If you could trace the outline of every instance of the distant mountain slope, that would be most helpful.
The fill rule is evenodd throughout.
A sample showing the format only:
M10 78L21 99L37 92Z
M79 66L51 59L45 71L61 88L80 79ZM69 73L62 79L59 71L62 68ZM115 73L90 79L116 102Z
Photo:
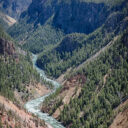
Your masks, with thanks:
M64 1L54 0L51 0L47 1L33 1L31 5L29 6L28 11L24 12L21 17L25 17L26 16L28 17L27 21L31 23L33 22L36 24L40 23L41 24L43 25L52 15L53 17L52 25L63 30L64 30L65 33L80 32L86 33L86 34L90 33L103 24L108 15L108 8L105 4L101 3L95 4L97 3L89 3L83 2L79 0L73 0Z
M38 24L39 23L43 25L44 24L45 24L48 19L53 16L53 18L52 25L56 27L57 28L63 29L65 33L80 32L85 33L87 34L92 32L97 28L101 26L105 21L107 17L110 13L110 8L116 6L117 8L121 8L120 4L125 4L122 2L126 0L121 0L120 2L117 0L113 2L110 0L106 2L105 0L92 0L94 1L88 0L46 0L42 0L38 1L34 0L30 6L29 6L28 10L23 13L22 14L21 16L22 18L27 17L27 22L30 23ZM116 3L120 3L119 5Z
M109 43L115 36L123 32L128 25L128 21L127 14L128 16L127 3L125 7L125 5L121 8L123 9L116 10L109 15L105 22L100 28L88 35L77 33L70 34L65 36L63 39L57 46L50 50L39 55L41 56L38 57L37 64L38 66L46 71L49 76L53 76L57 78L59 76L63 73L68 69L73 67L77 67L77 66L85 61L93 55L99 50Z
M5 15L1 13L0 15L6 23L10 26L11 26L16 23L16 20L11 17L7 15Z
M34 23L26 23L26 20L27 18L23 19L21 19L18 23L13 26L9 28L8 33L15 39L19 42L20 42L20 45L24 48L34 53L39 53L56 44L63 38L64 34L62 30L58 29L57 29L54 27L50 25L52 24L48 22L51 22L51 19L44 25L43 26L39 24L35 26Z
M32 1L33 0L0 0L0 10L4 12L10 16L17 19L23 11L25 11L29 5Z
M48 74L53 76L57 77L65 71L72 66L78 65L87 59L89 56L94 54L98 50L102 47L106 45L112 38L125 28L128 22L125 18L127 15L127 0L118 1L111 2L111 0L106 2L103 0L95 0L91 1L87 0L70 0L66 1L54 0L48 0L44 1L42 0L38 1L34 0L30 5L27 11L26 11L21 14L21 18L18 24L16 24L8 30L9 34L17 40L21 42L20 43L24 48L29 50L34 53L39 53L45 50L45 53L42 53L39 58L37 63L39 67L45 69ZM69 51L64 50L63 47L65 47ZM46 58L45 62L42 58ZM50 60L51 57L55 59ZM81 36L80 33L84 33ZM56 46L58 48L52 48ZM47 49L52 49L47 51L46 53ZM66 36L70 33L71 35ZM85 53L84 51L88 51ZM77 34L72 34L75 33Z
M102 2L97 3L95 2L89 2L78 0L70 0L66 1L62 0L63 1L57 0L41 0L39 1L33 0L29 7L26 11L21 14L21 17L19 23L10 28L8 32L13 37L18 40L22 41L23 46L32 52L37 53L42 52L42 51L47 49L47 45L53 44L52 46L57 43L61 41L64 35L67 34L74 32L78 32L88 34L92 32L102 25L105 21L110 12L110 6ZM47 34L48 36L45 35Z
M7 29L11 26L16 23L16 20L13 18L5 14L0 11L0 23L4 29Z

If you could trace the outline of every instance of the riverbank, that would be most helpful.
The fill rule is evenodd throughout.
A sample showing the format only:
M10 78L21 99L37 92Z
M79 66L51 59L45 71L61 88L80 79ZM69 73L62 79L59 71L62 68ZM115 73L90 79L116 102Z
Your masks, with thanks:
M40 75L40 77L41 77L48 82L52 83L53 87L54 86L53 90L49 93L41 97L37 98L33 100L31 100L24 105L24 106L28 112L29 112L35 115L41 119L45 121L45 122L49 128L64 128L64 126L62 126L60 122L59 122L51 116L50 116L46 113L42 113L40 109L40 105L44 102L45 98L49 96L50 95L55 92L56 89L60 87L60 84L57 82L48 78L47 77L44 72L44 71L37 67L36 63L37 57L38 56L33 54L32 56L32 60L34 68L35 68Z
M21 109L15 105L12 101L10 101L6 98L2 96L0 96L0 107L1 105L0 109L1 108L0 113L1 121L4 127L4 122L6 127L7 125L13 128L15 128L17 126L23 128L23 127L26 128L34 128L38 126L38 128L47 128L47 126L46 126L44 121L38 119L38 118L27 112L23 109ZM4 107L3 109L2 107L3 105Z

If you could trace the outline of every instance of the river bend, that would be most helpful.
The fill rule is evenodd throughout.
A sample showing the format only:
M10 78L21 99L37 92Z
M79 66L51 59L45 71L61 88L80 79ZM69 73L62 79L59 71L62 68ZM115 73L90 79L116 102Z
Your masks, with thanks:
M41 119L45 121L45 122L49 124L54 128L65 128L63 125L51 116L50 116L46 113L41 112L40 107L40 106L44 101L46 97L47 97L56 91L57 88L60 87L60 84L57 82L48 78L47 77L42 69L38 68L36 65L37 55L32 54L34 55L32 55L32 60L34 67L37 71L39 74L40 72L40 76L47 81L52 83L54 87L53 91L41 97L27 102L24 107L26 108L28 112L32 113L37 116Z

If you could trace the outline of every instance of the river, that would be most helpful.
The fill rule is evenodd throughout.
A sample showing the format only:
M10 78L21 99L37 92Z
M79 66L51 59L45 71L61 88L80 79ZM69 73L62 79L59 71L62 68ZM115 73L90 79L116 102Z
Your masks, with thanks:
M37 116L41 119L45 121L46 123L50 125L54 128L64 128L66 127L62 126L62 124L55 119L51 116L50 116L46 113L41 112L40 110L40 106L44 101L46 97L47 97L56 91L57 88L60 87L60 84L57 82L48 78L47 77L42 69L38 68L36 65L37 55L32 54L34 55L32 55L32 60L34 67L40 75L42 77L47 81L52 83L54 87L53 91L52 92L41 97L27 102L24 107L25 107L25 108L28 112L32 113Z

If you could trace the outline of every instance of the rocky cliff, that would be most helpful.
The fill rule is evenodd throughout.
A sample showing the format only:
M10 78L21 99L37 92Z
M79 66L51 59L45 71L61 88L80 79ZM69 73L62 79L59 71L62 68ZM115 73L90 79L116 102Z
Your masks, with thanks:
M106 5L103 3L92 3L82 2L79 0L70 0L67 2L68 1L52 0L47 1L45 0L41 0L39 1L33 0L32 4L29 6L28 11L24 12L22 15L22 17L26 17L25 16L29 17L27 21L32 23L33 21L36 25L37 24L39 23L43 25L49 18L53 16L53 18L52 25L57 28L63 29L65 33L79 32L86 33L86 34L90 33L103 24L109 14L107 5Z

